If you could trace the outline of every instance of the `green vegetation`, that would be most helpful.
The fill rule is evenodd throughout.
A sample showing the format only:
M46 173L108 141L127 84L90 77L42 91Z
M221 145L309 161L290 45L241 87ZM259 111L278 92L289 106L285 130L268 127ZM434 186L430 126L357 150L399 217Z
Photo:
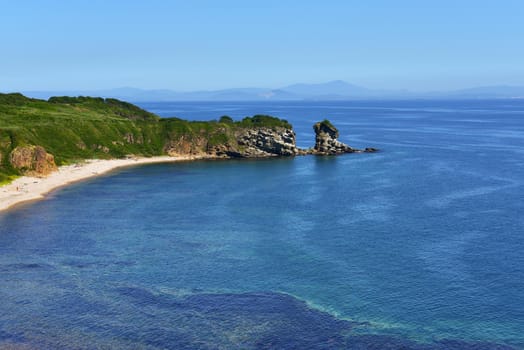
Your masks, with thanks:
M324 125L330 129L335 130L337 130L335 126L327 119L325 119L317 124L319 124L319 126Z
M0 173L0 186L2 186L10 183L18 177L17 175L12 175L4 174Z
M266 115L256 115L252 117L245 117L242 121L235 123L242 127L261 127L274 128L279 127L288 128L292 128L291 124L288 121L274 117Z
M125 118L133 120L158 120L159 117L132 104L115 99L109 98L105 99L97 97L83 97L85 96L73 97L64 96L62 97L51 97L48 102L55 104L63 104L86 107L100 111L104 111Z
M218 122L191 122L175 118L161 118L134 105L114 99L108 99L89 97L52 97L47 101L29 98L17 93L12 94L0 94L0 184L11 181L15 177L21 175L20 170L14 168L10 162L10 154L17 146L39 145L54 156L57 165L69 164L83 159L98 158L103 159L124 157L128 155L147 156L163 155L169 152L182 154L207 152L214 147L220 145L236 145L235 131L243 128L262 127L274 128L279 127L292 128L287 121L264 115L244 118L241 122L234 122L232 118L223 115Z
M230 124L234 123L234 120L229 116L225 115L221 117L220 116L219 122L222 123L226 123Z

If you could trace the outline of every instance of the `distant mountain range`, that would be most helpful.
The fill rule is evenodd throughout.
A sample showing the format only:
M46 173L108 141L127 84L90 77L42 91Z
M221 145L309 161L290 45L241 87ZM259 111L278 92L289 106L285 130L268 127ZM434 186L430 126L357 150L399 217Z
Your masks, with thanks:
M110 97L133 102L168 101L256 101L313 100L340 100L405 99L479 99L502 98L515 98L524 99L524 86L494 86L480 87L451 91L442 91L418 93L402 90L376 90L354 85L340 80L336 80L325 83L315 84L294 84L277 89L261 88L238 88L204 91L180 92L166 89L156 90L148 90L128 87L102 90L35 91L23 91L22 93L29 97L46 99L52 96L91 96Z

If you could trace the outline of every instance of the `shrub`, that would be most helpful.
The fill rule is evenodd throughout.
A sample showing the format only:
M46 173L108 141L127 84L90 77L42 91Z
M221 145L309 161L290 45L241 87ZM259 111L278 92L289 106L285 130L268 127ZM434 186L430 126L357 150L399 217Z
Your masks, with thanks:
M222 123L230 124L234 123L234 120L229 116L225 115L220 117L219 122Z

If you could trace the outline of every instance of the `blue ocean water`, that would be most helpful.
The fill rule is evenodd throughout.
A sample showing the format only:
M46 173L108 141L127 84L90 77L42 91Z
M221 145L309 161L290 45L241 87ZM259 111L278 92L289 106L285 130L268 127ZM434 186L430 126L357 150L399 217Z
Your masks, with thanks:
M262 160L203 161L127 168L55 191L44 200L19 206L0 215L0 345L45 349L412 349L524 349L524 100L491 101L317 102L241 103L146 103L142 106L161 115L208 121L225 114L238 118L263 112L288 119L295 127L299 147L313 146L313 123L328 117L340 130L341 140L355 147L380 147L381 152L373 154L352 154L336 157L303 157Z

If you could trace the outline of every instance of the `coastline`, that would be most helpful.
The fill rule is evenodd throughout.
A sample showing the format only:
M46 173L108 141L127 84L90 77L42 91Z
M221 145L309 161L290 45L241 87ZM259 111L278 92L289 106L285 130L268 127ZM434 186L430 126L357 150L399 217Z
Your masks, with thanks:
M104 160L96 159L85 160L80 163L60 167L55 171L45 177L41 177L23 176L6 185L0 186L0 213L20 203L36 200L44 198L46 194L53 190L63 186L107 173L118 168L145 164L164 163L202 159L215 158L211 156L155 156L157 157L143 158L115 159Z

